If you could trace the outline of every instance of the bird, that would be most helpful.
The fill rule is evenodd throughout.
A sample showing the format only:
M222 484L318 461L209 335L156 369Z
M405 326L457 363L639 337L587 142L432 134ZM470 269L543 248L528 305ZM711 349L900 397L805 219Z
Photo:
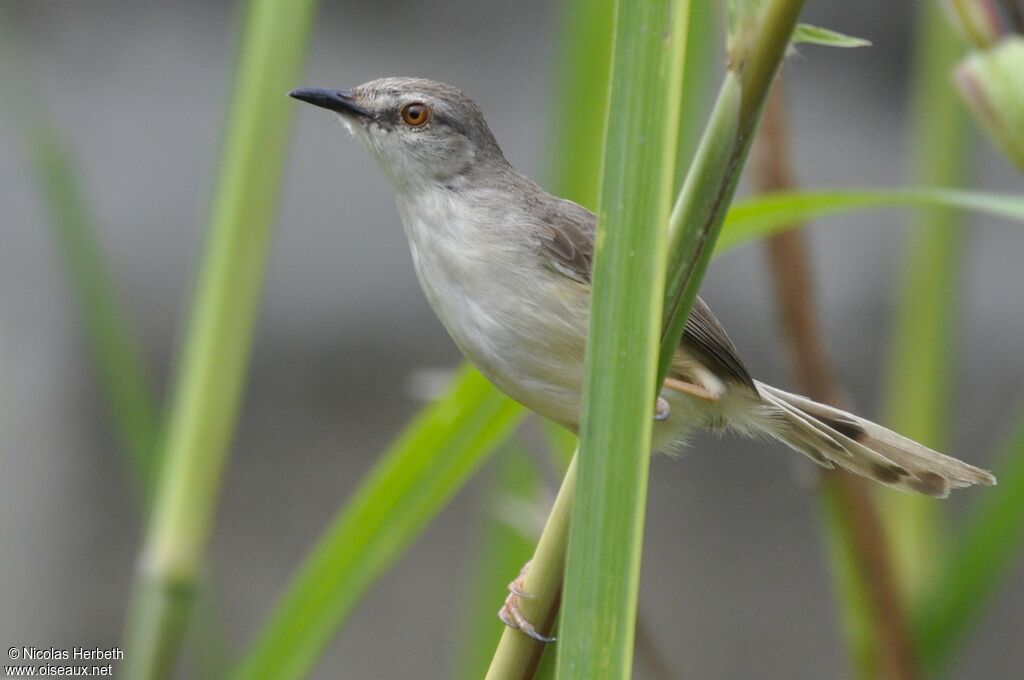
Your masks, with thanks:
M513 167L506 159L479 106L461 90L438 81L404 76L375 79L351 89L301 88L289 93L294 98L333 112L377 162L392 188L418 280L429 304L459 349L497 388L531 410L578 433L580 420L597 216L573 201L553 195ZM654 451L673 451L695 428L730 429L745 435L776 439L825 468L841 468L892 488L942 498L954 488L996 484L993 474L938 452L857 415L754 380L724 328L701 297L697 297L663 385L652 406ZM548 642L517 614L514 601L501 611L504 622ZM513 581L510 598L521 595Z

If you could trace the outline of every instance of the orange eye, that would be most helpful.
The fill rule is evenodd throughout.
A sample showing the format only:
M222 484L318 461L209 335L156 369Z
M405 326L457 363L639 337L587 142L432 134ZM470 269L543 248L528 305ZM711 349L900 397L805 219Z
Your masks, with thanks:
M416 102L406 105L401 111L401 116L404 123L412 127L418 127L426 123L429 118L429 108L424 104Z

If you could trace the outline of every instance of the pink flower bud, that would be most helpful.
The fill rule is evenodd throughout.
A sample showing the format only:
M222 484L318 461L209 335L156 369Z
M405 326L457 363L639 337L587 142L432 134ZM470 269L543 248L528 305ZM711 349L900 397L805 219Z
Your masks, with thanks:
M993 48L971 54L955 69L954 76L955 85L974 118L989 135L993 142L1020 169L1024 172L1024 38L1015 36L1005 39Z
M994 0L948 0L944 3L950 22L977 48L987 48L996 44L1001 36L1000 16Z

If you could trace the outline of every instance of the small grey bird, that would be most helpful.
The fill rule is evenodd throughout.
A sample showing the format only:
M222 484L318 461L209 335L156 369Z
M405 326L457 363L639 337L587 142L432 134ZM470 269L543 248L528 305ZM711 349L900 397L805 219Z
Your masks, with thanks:
M577 432L579 424L596 215L573 202L551 195L508 163L476 103L455 87L426 79L386 78L368 82L352 90L298 89L290 96L333 111L374 156L393 187L418 278L429 303L462 352L498 388L532 410ZM953 488L996 483L992 474L937 452L858 416L758 382L751 377L728 336L706 304L698 298L654 411L655 451L676 444L695 427L730 428L746 434L774 437L826 468L840 467L895 488L943 497Z
M393 187L418 278L429 303L462 352L501 390L536 412L575 431L579 425L585 341L587 332L595 215L574 202L551 195L508 163L476 103L460 90L440 82L411 78L388 78L370 81L352 90L298 89L290 96L333 111L374 156ZM896 488L945 497L951 488L996 482L990 473L941 454L858 416L788 393L752 379L729 338L706 304L698 297L656 409L655 450L676 443L693 427L732 428L749 435L764 434L779 440L827 468L840 467Z

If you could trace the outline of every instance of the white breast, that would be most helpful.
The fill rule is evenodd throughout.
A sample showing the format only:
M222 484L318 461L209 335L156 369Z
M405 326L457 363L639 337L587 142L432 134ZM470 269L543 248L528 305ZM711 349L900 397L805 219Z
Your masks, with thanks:
M578 422L588 301L585 287L555 273L542 264L523 225L516 226L517 206L504 206L501 213L474 208L474 202L460 199L446 189L432 189L413 196L399 195L397 200L419 281L432 308L464 354L500 389L543 416L572 427Z

